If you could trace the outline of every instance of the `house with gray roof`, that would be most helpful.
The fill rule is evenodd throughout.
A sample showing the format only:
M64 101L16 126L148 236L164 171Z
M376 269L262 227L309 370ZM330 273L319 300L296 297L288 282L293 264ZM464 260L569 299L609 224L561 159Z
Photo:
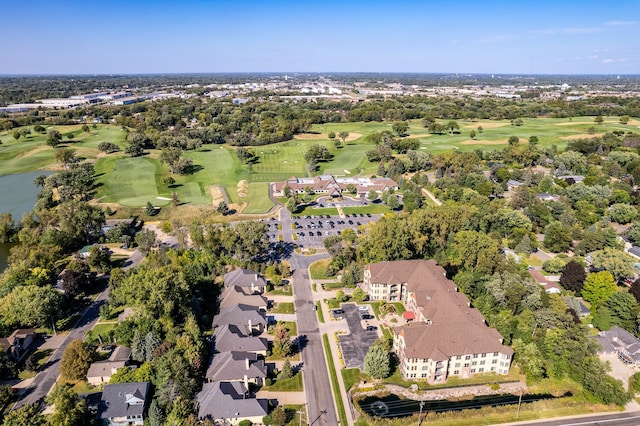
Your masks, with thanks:
M237 327L245 333L249 335L258 334L262 333L267 324L264 312L260 311L257 307L241 304L240 304L223 309L219 314L214 317L213 324L214 329L225 325L232 325Z
M196 399L198 414L198 418L202 420L209 419L225 424L238 425L242 420L247 420L254 424L262 424L262 418L268 414L268 400L264 399L249 398L247 388L240 382L213 382L204 384L202 390L197 394Z
M89 384L96 386L107 383L109 383L112 375L115 374L118 369L128 367L131 349L125 346L118 346L113 351L107 360L99 361L92 363L89 368L87 374L87 380Z
M224 289L220 298L220 309L226 309L241 304L254 307L265 312L268 307L268 300L260 294L246 293L242 287L232 286L234 287L227 287Z
M250 383L258 386L262 385L264 380L267 376L267 368L263 360L258 358L258 354L247 352L233 351L215 354L209 367L206 373L206 377L209 382L217 381L238 382L243 382L247 388Z
M151 399L149 382L135 382L110 385L106 385L103 390L98 412L98 418L102 420L105 425L122 426L143 425L147 407Z
M260 277L257 272L241 268L230 272L224 275L224 287L240 287L252 293L263 293L266 291L267 283L264 278Z
M245 332L235 325L223 325L214 329L214 344L215 352L221 353L233 351L241 351L254 353L266 356L268 345L266 339L255 337Z
M598 353L607 354L611 354L616 353L621 360L627 365L638 366L640 365L640 340L632 334L618 326L614 326L609 330L600 332L598 336L595 337L596 341L603 347Z

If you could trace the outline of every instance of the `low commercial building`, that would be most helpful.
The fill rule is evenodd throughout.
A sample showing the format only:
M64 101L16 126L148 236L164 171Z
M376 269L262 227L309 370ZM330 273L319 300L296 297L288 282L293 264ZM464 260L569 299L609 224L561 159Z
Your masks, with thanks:
M394 329L394 350L399 360L399 368L404 378L426 380L431 383L441 383L451 376L466 378L479 373L508 374L513 353L512 349L502 344L502 336L494 329L487 326L481 313L472 307L466 295L460 293L454 282L446 278L445 271L432 260L409 260L405 261L381 262L365 266L363 285L371 300L396 301L404 303L406 310L404 317L412 323Z
M307 177L293 177L283 182L277 182L272 185L274 197L280 197L284 196L287 188L294 193L302 194L308 191L317 194L324 194L335 197L342 196L343 192L347 192L351 189L355 189L356 195L361 197L365 197L367 193L371 190L381 193L386 190L392 189L397 191L398 187L396 182L388 178L345 177L341 178L330 175L321 175L313 178Z

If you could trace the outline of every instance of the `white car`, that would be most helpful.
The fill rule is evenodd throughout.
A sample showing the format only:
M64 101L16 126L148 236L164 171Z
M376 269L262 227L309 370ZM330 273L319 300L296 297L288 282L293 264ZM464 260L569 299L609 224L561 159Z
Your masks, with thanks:
M367 306L359 306L359 311L369 311L369 307Z

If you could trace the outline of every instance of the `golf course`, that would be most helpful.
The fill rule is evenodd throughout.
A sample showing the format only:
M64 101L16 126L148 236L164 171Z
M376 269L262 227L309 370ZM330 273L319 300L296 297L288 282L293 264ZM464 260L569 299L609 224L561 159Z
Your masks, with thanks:
M294 175L306 175L305 153L311 145L320 144L326 146L334 156L331 161L319 163L317 174L332 174L340 176L371 175L376 173L379 164L367 161L365 153L375 146L370 137L372 133L392 129L393 122L333 123L312 126L310 133L295 136L294 140L250 148L259 159L250 166L241 163L235 154L235 148L228 145L204 145L195 151L185 151L184 156L191 159L196 167L191 175L171 175L167 166L160 162L160 150L148 150L144 156L132 158L124 154L126 132L120 126L100 124L86 132L81 125L51 126L63 135L61 146L73 149L79 159L93 162L99 184L95 198L101 203L111 203L127 207L140 207L149 202L159 207L170 204L175 190L182 204L215 207L224 198L240 212L246 214L266 214L274 205L269 196L269 182L281 181ZM416 138L420 143L420 149L433 154L450 150L468 151L501 149L508 144L509 137L517 136L523 144L531 136L537 136L542 147L555 145L562 150L571 139L593 137L617 130L640 132L640 120L632 118L626 125L620 123L618 117L605 117L603 124L594 124L594 117L576 117L572 119L524 118L521 126L513 126L509 120L495 121L488 120L472 121L458 120L459 133L430 134L418 119L409 122L408 138ZM12 130L0 132L0 176L42 170L59 170L63 167L54 158L54 149L46 145L46 134L35 133L15 139ZM327 136L329 132L344 132L350 133L344 146L338 149ZM111 142L119 146L121 151L109 154L100 153L97 145L102 142ZM163 183L163 177L172 176L176 182L170 187ZM469 136L472 129L476 133L473 139Z

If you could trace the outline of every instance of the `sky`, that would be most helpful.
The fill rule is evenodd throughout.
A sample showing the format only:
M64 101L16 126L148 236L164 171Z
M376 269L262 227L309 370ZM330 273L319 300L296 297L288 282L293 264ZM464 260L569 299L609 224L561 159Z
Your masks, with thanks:
M119 74L144 73L304 72L393 72L519 74L640 74L640 0L620 0L613 2L587 0L521 1L472 0L368 1L355 0L293 1L267 0L253 1L137 0L87 1L16 0L5 2L2 8L0 74Z

